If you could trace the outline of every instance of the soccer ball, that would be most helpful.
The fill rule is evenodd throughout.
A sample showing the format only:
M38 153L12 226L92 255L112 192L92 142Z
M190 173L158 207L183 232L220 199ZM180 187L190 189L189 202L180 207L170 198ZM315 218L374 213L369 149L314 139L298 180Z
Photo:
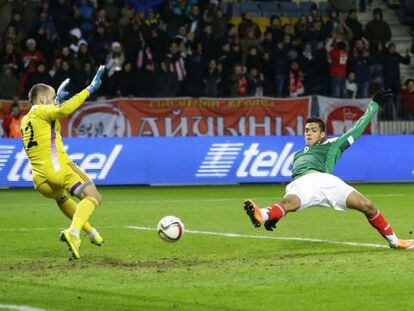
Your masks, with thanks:
M167 242L174 243L172 242L177 242L182 236L184 232L184 226L180 219L174 216L166 216L160 220L157 227L157 231L160 238Z

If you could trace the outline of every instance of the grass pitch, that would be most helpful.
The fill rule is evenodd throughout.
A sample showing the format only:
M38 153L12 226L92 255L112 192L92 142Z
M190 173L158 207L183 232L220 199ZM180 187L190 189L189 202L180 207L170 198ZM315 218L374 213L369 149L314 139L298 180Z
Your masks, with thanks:
M105 201L90 220L106 239L104 246L96 247L83 237L80 261L70 260L66 246L58 241L61 228L67 227L69 222L60 212L53 201L44 198L33 190L0 190L0 309L6 305L22 305L51 310L313 310L412 310L414 303L414 252L358 245L347 245L301 240L281 240L250 237L211 235L186 232L178 243L170 244L160 240L154 230L130 230L127 226L154 228L161 216L172 215L180 217L188 229L218 233L235 233L240 235L313 239L386 245L385 241L368 223L363 215L355 211L339 212L324 208L314 208L290 214L280 222L275 232L270 233L262 229L254 229L242 211L241 204L244 198L254 199L262 206L277 201L283 195L284 187L277 185L243 185L245 186L100 188ZM414 225L414 193L410 184L383 184L379 185L357 185L356 188L368 196L382 211L401 238L410 238Z

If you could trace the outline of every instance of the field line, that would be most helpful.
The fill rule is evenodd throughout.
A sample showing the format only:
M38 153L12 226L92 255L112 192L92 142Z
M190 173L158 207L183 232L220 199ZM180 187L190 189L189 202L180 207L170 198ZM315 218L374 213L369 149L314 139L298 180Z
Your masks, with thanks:
M46 309L42 309L29 306L20 305L6 304L0 304L0 309L10 310L23 311L46 311Z
M250 235L231 233L221 233L217 232L205 231L190 230L186 229L185 233L209 235L219 236L233 238L247 238L258 239L281 240L296 241L318 243L322 243L339 245L356 246L361 246L375 248L388 248L388 246L381 244L362 243L356 242L339 241L316 239L311 238L289 237L272 236L256 235ZM148 230L155 231L155 228L135 226L128 226L125 228L136 230Z
M124 205L133 204L155 204L164 203L168 200L168 203L180 203L193 202L195 201L193 198L189 199L154 199L130 200L108 201L104 201L103 205L119 205L126 204ZM25 207L29 205L32 207L35 206L48 206L55 205L54 200L50 200L40 203L18 203L0 204L0 209L2 206L13 207L18 207L22 206ZM240 197L232 197L230 198L198 198L196 201L199 202L222 202L237 201L241 202L246 198ZM408 194L400 193L391 193L387 194L370 194L366 196L371 198L380 197L400 197L405 196ZM275 197L268 196L264 197L252 196L253 200L264 200L275 201L283 199L281 196L273 196Z

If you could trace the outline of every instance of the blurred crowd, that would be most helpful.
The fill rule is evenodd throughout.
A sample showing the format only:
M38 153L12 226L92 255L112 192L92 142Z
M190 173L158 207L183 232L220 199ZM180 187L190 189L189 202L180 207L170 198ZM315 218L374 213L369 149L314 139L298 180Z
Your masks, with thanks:
M43 0L39 1L13 1L8 12L2 7L0 18L9 20L1 34L0 51L0 99L24 98L33 84L41 82L57 87L67 77L71 78L70 90L75 93L89 84L98 65L105 64L107 69L104 84L97 96L114 97L173 97L177 96L208 97L228 97L261 96L292 97L315 94L337 97L367 97L380 87L391 88L395 93L414 98L413 80L407 81L402 91L400 76L400 64L410 64L409 49L401 55L393 44L390 26L383 18L381 9L375 9L371 21L364 26L357 20L357 11L339 12L333 11L322 17L315 3L309 15L287 21L277 15L271 16L269 26L261 29L250 12L243 12L240 23L232 23L232 3L224 5L218 0L179 0L157 1L141 10L122 0ZM406 118L414 115L414 99L409 99L408 104L403 103L394 111L385 114Z

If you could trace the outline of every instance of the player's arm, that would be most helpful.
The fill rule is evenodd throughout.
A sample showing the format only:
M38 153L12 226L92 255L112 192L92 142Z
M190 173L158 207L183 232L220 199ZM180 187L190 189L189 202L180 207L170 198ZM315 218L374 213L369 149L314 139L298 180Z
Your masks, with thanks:
M68 100L59 105L46 105L42 107L42 114L45 119L50 120L54 120L66 117L70 115L79 108L86 99L100 87L101 83L101 78L105 69L105 66L100 66L94 78L89 86L85 89L72 97Z
M363 133L378 110L379 106L378 103L386 103L390 100L392 100L392 93L388 90L381 90L376 93L374 97L370 102L368 108L362 117L355 123L353 127L340 137L333 143L340 146L338 147L343 151L352 145Z
M90 95L89 90L85 89L78 93L63 103L59 106L53 105L46 105L39 107L42 116L47 120L55 120L60 119L66 117L70 115L79 108L82 104Z

